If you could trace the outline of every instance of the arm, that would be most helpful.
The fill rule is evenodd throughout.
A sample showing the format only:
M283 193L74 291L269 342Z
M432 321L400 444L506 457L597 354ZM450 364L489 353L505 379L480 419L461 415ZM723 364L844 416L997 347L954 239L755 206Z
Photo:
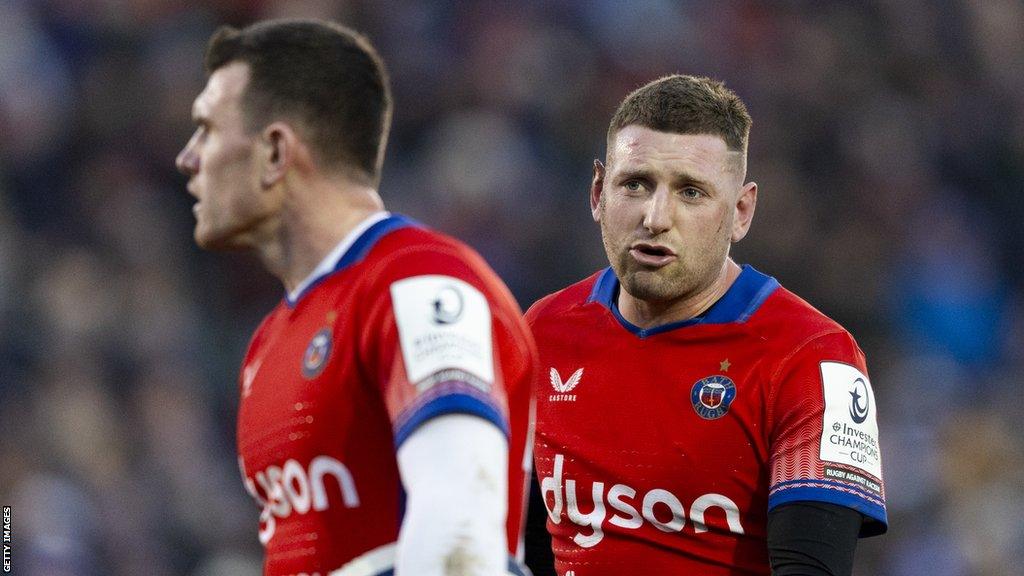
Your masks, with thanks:
M767 537L772 576L850 576L859 532L863 519L859 513L849 508L822 502L802 501L782 505L770 511L768 516Z
M522 326L515 303L478 257L443 244L435 238L436 244L398 250L378 267L378 276L367 278L367 302L374 302L365 315L361 355L372 378L376 380L393 429L398 469L406 497L396 550L396 572L399 576L502 575L512 569L509 550L519 542L507 540L513 527L518 527L521 470L512 467L522 461L529 413L529 377L533 368L532 340Z
M472 576L494 576L506 573L508 558L506 537L508 448L505 436L497 427L482 418L465 414L447 414L429 420L410 435L398 450L398 466L407 495L406 509L399 537L396 562L396 575L439 576L453 574Z
M769 413L771 475L767 534L769 555L774 576L847 576L851 574L857 538L884 532L887 524L882 486L875 399L868 380L863 354L848 333L837 329L811 338L795 349L783 362L775 374Z

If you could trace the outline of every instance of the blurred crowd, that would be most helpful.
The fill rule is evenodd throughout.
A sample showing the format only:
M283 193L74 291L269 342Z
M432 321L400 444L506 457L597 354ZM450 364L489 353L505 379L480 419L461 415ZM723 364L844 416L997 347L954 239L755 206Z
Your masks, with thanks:
M752 233L733 250L736 258L768 273L852 330L865 350L878 401L891 529L887 536L860 542L856 573L860 576L1003 576L1024 571L1024 435L1020 397L1024 375L1024 62L1024 4L1018 0L864 0L819 2L722 0L521 0L517 2L433 2L426 0L0 0L0 503L14 507L15 574L238 576L258 573L257 510L243 490L233 448L238 366L250 332L282 295L282 288L251 256L204 254L191 244L191 203L172 161L191 133L189 104L204 82L201 60L206 40L217 26L280 16L330 17L365 32L378 47L393 74L396 110L381 192L389 207L463 239L483 253L524 305L607 265L586 198L593 159L604 155L606 125L619 100L634 87L669 72L720 77L747 102L754 119L748 176L761 187Z

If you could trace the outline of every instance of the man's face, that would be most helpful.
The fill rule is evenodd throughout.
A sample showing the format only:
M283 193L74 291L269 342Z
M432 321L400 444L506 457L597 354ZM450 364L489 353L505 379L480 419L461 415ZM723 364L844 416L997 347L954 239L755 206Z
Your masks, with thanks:
M198 201L192 208L196 219L195 242L204 249L226 249L250 247L259 225L266 220L270 208L261 191L259 171L255 152L258 135L248 132L244 120L242 98L249 79L248 64L236 62L218 69L211 75L205 88L194 101L192 115L197 129L175 161L179 171L189 176L188 190Z
M713 283L722 271L732 242L741 239L748 229L756 197L756 184L743 185L743 153L730 151L720 136L666 133L631 124L620 130L609 143L608 165L605 169L597 162L591 193L593 216L600 224L607 256L623 287L633 298L658 303L669 303L698 294Z

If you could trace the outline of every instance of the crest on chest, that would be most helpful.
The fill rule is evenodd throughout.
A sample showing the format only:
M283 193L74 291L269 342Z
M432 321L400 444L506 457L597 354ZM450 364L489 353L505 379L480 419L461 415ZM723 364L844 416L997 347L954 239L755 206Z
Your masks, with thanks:
M702 418L708 420L714 420L722 417L727 413L736 396L736 386L732 379L723 375L713 375L701 379L694 383L691 389L690 399L694 410Z
M317 332L312 338L307 346L302 358L302 374L307 379L311 379L319 376L327 362L333 345L332 330L330 327L324 327Z

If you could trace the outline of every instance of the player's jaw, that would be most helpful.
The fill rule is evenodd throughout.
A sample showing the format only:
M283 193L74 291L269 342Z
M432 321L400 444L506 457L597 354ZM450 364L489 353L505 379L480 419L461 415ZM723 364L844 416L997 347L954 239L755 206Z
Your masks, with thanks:
M219 190L206 190L206 194L195 194L197 201L192 208L195 219L194 238L197 245L206 250L236 250L254 247L254 239L265 225L269 215L261 205L258 198L253 197L242 190L231 190L226 187Z
M695 297L714 283L728 254L728 248L710 243L684 248L681 242L674 242L667 238L658 240L643 238L623 242L612 261L614 270L624 290L634 298L651 303L672 303Z
M195 242L202 248L208 250L232 250L254 248L276 214L279 208L277 191L267 191L260 186L258 166L254 163L255 155L252 142L239 138L230 145L210 149L189 181L187 188L190 194L197 200L192 209L196 222L194 232Z
M666 242L658 242L648 239L629 241L607 251L613 268L623 287L632 296L643 300L660 301L669 300L676 296L680 275L684 272L678 250L670 247Z

